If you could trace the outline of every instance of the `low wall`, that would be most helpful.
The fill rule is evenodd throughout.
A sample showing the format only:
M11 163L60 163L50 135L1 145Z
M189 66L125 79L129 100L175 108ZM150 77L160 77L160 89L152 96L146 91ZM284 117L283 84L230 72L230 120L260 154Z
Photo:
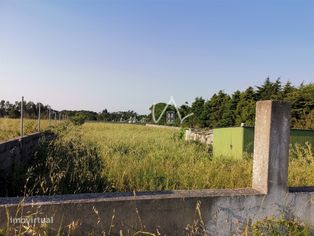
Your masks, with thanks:
M185 135L185 141L198 141L205 144L212 145L214 139L213 130L207 129L187 129Z
M172 191L156 193L138 193L135 197L132 193L102 194L90 194L44 197L31 197L24 199L6 199L0 201L0 227L5 227L9 219L6 218L6 211L11 216L20 217L22 205L25 215L36 212L42 218L53 218L53 223L48 226L53 233L62 228L72 224L76 225L75 235L87 235L91 233L95 235L102 235L111 231L112 235L133 235L138 231L154 232L159 231L161 235L186 235L186 229L188 225L192 225L197 222L203 221L202 226L207 235L240 235L250 223L272 216L279 217L284 214L291 218L295 218L314 228L314 212L313 193L298 189L299 192L290 192L283 194L265 194L253 189L236 189L232 190L209 190L187 191ZM201 217L195 213L198 202L201 203L200 208Z
M25 164L31 160L33 154L36 150L38 147L40 138L43 136L43 133L36 133L20 138L13 139L5 142L0 143L0 171L5 172L11 172L12 167L17 165L21 165Z
M39 146L40 140L42 137L49 138L53 138L53 135L48 133L42 132L44 133L36 133L19 138L14 139L4 142L0 142L0 196L4 196L15 195L23 188L23 183L25 180L25 176L23 176L29 165L32 160L34 154Z
M257 103L255 140L254 151L252 188L244 189L209 190L187 191L172 191L141 193L134 194L130 193L100 194L89 194L58 196L44 196L20 198L0 198L0 228L13 224L10 217L20 217L32 214L54 220L48 226L51 231L56 231L64 226L68 226L74 230L76 235L86 235L90 232L94 235L133 235L132 233L140 231L147 231L154 232L158 235L186 235L186 229L197 228L199 233L189 235L241 235L247 225L270 216L284 216L288 218L295 218L309 226L312 233L314 233L314 188L288 188L288 162L290 127L290 110L288 104L280 102L264 101ZM199 212L195 210L199 203L201 203ZM157 229L160 234L156 233Z

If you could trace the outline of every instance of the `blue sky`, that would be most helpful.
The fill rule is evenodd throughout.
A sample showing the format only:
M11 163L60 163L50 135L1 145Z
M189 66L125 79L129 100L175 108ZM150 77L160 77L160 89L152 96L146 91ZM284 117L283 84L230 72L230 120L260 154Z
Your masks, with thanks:
M90 0L67 0L40 1L24 0L0 0L0 99L18 100L23 94L27 100L40 101L57 109L85 109L99 111L106 108L112 111L132 109L140 113L148 113L148 108L152 103L162 101L167 102L172 95L179 104L193 101L196 96L210 97L221 89L228 93L251 86L260 85L268 75L274 80L280 76L283 82L289 80L297 85L304 81L308 83L314 81L314 1L308 0L237 1L213 0L123 0L102 1Z

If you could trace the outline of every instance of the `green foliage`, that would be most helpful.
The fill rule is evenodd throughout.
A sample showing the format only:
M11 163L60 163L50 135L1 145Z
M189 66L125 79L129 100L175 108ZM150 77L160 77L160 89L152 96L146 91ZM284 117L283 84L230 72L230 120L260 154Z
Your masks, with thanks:
M256 236L311 236L310 231L308 227L294 219L287 219L281 218L277 219L273 217L271 218L267 218L261 221L256 222L253 226L253 235Z
M191 111L195 114L190 118L192 126L193 127L205 127L206 125L206 117L204 112L205 106L205 100L201 97L197 97L193 103L192 102Z
M149 114L148 119L152 122L154 122L153 117L153 113L154 111L155 118L159 125L165 125L167 124L166 120L166 116L167 112L172 111L172 112L176 112L176 110L174 106L172 105L168 105L165 103L159 103L152 106L150 108L150 112L151 110L150 116ZM179 122L179 121L177 117L176 116L176 122L178 126ZM163 112L165 113L163 114L162 114ZM165 110L165 112L163 111Z
M181 128L179 132L179 136L178 134L179 137L179 140L184 140L186 131L186 128Z
M83 125L88 117L86 115L82 114L76 114L76 115L70 118L70 121L75 125Z
M21 102L17 101L13 103L8 102L10 101L1 100L0 103L0 117L4 117L11 118L15 119L20 117L21 113L20 114ZM25 100L23 104L24 110L24 117L30 119L34 119L38 118L38 105L31 101L26 102ZM49 105L44 105L40 103L41 109L41 117L45 119L48 119L48 115ZM52 110L50 111L54 112L56 111Z
M207 127L213 128L222 127L239 126L242 122L249 126L254 126L255 118L255 112L256 102L262 100L283 100L291 103L292 123L292 128L314 129L314 84L312 83L306 85L302 84L299 86L293 86L289 81L283 86L279 78L273 83L268 77L261 86L255 86L257 88L249 87L243 91L235 91L231 96L225 93L221 90L213 95L210 99L206 100L201 97L196 97L196 98L190 107L187 103L182 105L179 110L184 116L193 112L194 116L190 117L184 122L183 126L188 127L200 128Z

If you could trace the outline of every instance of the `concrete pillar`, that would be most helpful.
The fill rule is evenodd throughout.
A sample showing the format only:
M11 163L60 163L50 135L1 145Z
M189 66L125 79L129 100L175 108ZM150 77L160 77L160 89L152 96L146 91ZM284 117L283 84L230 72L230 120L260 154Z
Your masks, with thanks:
M258 101L256 107L255 133L254 146L253 175L252 187L257 190L265 194L274 193L284 193L288 192L288 161L290 137L290 106L287 102L271 101Z

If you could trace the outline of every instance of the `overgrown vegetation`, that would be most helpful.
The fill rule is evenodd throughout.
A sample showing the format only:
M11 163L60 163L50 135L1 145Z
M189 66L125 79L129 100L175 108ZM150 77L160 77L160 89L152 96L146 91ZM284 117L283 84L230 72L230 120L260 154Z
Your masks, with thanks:
M186 143L180 139L178 131L150 128L143 126L91 123L87 123L82 126L68 125L56 130L57 138L49 144L45 142L35 156L31 167L27 173L27 194L55 194L78 193L123 191L152 191L182 189L225 188L248 187L251 181L252 160L235 160L219 158L212 158L208 153L208 147L199 143Z
M197 143L188 143L180 139L180 131L175 130L151 128L138 125L97 124L87 123L81 128L84 134L84 138L98 144L106 167L103 174L112 184L115 191L151 191L160 190L183 189L222 188L226 188L245 187L250 185L251 167L251 160L244 160L216 159L208 155L208 146Z
M138 125L99 123L86 123L80 126L69 123L53 128L58 137L50 143L44 141L40 149L35 155L33 163L27 172L27 194L54 194L125 191L153 191L183 189L209 189L250 187L252 174L252 157L248 156L242 159L233 160L227 157L214 157L210 154L212 147L196 142L185 142L182 137L183 130L159 129ZM289 186L314 186L314 162L313 149L310 145L304 146L297 145L290 149ZM17 170L12 179L5 181L11 183L12 188L7 186L9 196L23 195L25 182L20 183L24 170Z
M52 142L48 143L44 140L39 151L34 155L33 164L28 170L26 175L27 177L26 189L28 195L37 194L45 195L64 194L99 192L105 192L110 190L104 175L102 173L106 168L97 146L87 140L82 138L82 133L78 127L67 125L55 128L56 138Z

